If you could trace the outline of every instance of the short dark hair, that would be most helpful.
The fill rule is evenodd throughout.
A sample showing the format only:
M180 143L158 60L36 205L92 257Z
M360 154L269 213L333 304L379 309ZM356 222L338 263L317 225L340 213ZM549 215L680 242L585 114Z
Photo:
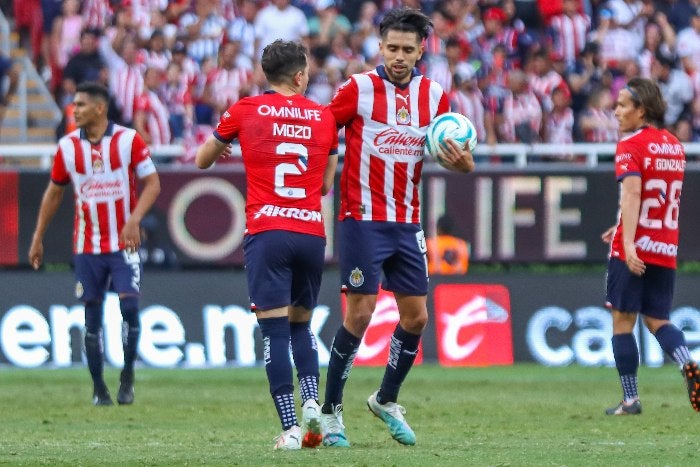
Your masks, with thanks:
M291 81L296 73L305 69L307 65L307 61L306 48L297 42L278 39L266 46L263 50L261 61L261 65L268 82L275 84Z
M645 121L660 127L664 126L664 116L666 111L667 105L657 84L651 80L643 78L633 78L627 82L626 89L630 92L632 101L635 107L639 107L643 108Z
M108 89L103 85L99 83L95 82L83 82L76 87L76 93L85 93L89 95L93 98L97 98L103 100L107 103L109 102L110 96Z
M452 235L454 230L454 224L451 218L447 215L443 215L437 219L436 227L439 234Z
M422 41L427 38L433 26L433 24L429 17L417 10L408 8L396 8L388 11L384 16L379 25L380 36L384 39L390 30L406 32L415 32Z

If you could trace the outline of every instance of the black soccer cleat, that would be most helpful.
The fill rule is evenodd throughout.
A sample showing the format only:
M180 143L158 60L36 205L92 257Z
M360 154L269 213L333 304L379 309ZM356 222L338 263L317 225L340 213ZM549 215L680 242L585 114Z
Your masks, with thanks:
M126 405L133 404L134 400L134 375L133 371L129 372L122 370L120 377L120 385L117 397L117 400L120 405Z
M683 367L682 371L687 387L689 399L692 407L695 411L700 412L700 370L697 362L690 360Z
M640 400L636 400L628 405L622 400L617 406L606 409L605 414L608 415L638 415L642 413L642 408Z
M93 393L93 405L98 406L110 406L114 405L110 395L109 390L105 387L101 387L95 386Z

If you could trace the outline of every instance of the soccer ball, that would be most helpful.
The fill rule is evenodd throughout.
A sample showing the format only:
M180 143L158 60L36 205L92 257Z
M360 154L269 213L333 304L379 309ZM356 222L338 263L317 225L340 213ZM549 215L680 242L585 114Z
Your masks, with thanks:
M477 132L472 122L464 115L454 112L449 112L440 115L433 119L428 128L426 135L425 150L433 159L442 164L443 162L441 154L444 149L444 139L451 139L463 145L467 143L470 151L473 151L477 144Z

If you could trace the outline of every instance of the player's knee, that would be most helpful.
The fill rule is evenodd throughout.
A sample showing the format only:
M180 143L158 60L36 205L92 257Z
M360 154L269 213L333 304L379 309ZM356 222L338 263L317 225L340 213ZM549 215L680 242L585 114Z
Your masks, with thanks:
M405 318L401 318L400 321L401 327L408 332L415 334L421 334L427 325L428 320L428 316L426 312L426 314L422 314Z

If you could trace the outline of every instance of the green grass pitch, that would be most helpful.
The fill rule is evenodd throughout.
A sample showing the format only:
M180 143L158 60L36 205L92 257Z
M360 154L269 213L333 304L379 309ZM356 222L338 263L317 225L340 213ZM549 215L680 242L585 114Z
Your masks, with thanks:
M604 408L619 402L620 392L615 369L578 367L550 368L520 363L511 367L473 368L443 368L432 364L415 367L404 384L399 402L407 408L407 419L416 433L417 445L405 448L391 439L382 422L369 413L364 401L380 384L383 369L354 367L345 391L345 421L350 450L323 448L290 452L273 452L273 438L281 430L267 389L264 368L193 370L137 369L136 402L133 406L94 407L90 404L91 386L87 369L36 370L0 369L0 464L34 465L271 465L438 466L493 465L497 466L596 465L700 465L699 441L700 415L691 409L682 378L674 366L640 369L640 390L644 412L641 416L609 417L603 414ZM117 392L118 370L110 368L105 373L114 398Z

